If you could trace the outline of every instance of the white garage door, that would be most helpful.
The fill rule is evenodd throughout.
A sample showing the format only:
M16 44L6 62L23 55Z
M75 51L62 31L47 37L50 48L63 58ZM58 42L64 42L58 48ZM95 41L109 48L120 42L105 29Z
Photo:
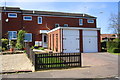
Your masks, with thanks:
M63 30L63 52L66 53L79 53L80 51L79 44L80 46L79 41L79 30Z
M98 44L97 35L97 31L83 31L83 52L98 52Z

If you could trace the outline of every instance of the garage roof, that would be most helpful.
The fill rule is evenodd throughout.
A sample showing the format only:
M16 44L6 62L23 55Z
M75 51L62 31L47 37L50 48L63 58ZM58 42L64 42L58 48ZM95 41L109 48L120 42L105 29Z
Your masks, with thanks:
M77 27L58 27L56 28L55 28L49 31L48 33L55 31L59 29L64 29L71 30L69 29L74 30L80 30L78 29L85 30L100 30L100 28L89 28Z

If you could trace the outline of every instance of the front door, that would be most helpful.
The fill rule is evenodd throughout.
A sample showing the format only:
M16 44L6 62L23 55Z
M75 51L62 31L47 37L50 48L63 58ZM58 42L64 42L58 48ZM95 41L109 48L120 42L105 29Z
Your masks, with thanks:
M42 47L47 48L47 34L42 34L42 44L43 42Z

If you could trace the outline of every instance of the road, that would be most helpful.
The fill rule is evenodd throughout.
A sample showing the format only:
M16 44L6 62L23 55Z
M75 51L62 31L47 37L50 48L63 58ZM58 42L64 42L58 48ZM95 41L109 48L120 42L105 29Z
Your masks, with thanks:
M117 77L118 75L118 56L116 55L111 54L107 53L83 53L82 56L82 65L84 65L80 68L65 69L57 70L50 70L40 71L27 73L11 74L5 74L1 76L4 78L100 78L113 77Z

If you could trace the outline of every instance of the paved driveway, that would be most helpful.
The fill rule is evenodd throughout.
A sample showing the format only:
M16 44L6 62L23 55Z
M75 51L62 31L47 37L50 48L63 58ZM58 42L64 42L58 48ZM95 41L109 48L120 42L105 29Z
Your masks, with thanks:
M108 53L84 53L86 54L82 54L83 66L82 68L65 69L61 70L53 70L41 71L29 73L27 73L13 74L3 75L3 78L101 78L110 77L114 77L118 76L118 57L117 55L113 55Z
M22 71L32 71L33 69L32 65L30 61L27 57L25 53L21 53L23 54L13 54L5 55L0 55L1 56L2 56L2 72L9 72Z

